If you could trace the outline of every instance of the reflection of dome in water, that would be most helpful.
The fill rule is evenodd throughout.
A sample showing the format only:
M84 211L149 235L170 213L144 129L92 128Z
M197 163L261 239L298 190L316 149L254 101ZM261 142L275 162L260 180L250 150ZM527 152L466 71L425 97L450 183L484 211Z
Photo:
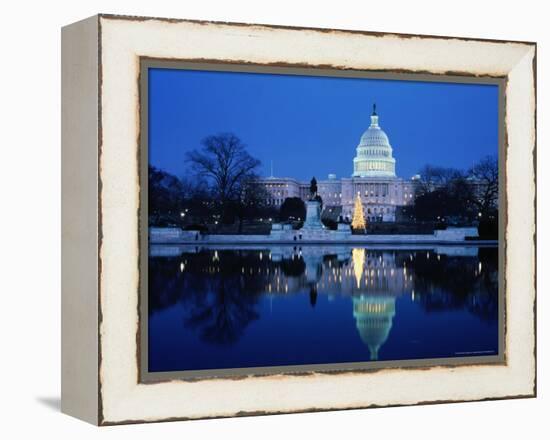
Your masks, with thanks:
M369 347L371 360L378 360L378 352L380 348L386 341L392 328L393 318L395 314L395 298L381 297L372 297L360 296L353 299L353 312L357 328L362 341Z

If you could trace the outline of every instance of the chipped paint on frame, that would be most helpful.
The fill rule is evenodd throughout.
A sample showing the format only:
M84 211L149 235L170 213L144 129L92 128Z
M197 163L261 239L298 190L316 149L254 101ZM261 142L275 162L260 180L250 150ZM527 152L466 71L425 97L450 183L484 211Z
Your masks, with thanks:
M105 380L103 368L111 368L104 364L103 349L104 337L110 337L108 333L104 334L102 330L105 325L103 311L103 307L110 307L103 300L104 292L102 288L105 281L104 264L103 260L105 256L103 228L103 217L105 213L104 203L100 200L99 210L100 228L99 232L100 244L99 266L98 276L100 281L99 310L98 325L100 342L99 362L100 366L99 391L100 418L99 423L105 425L112 424L146 422L166 420L184 420L202 418L272 414L295 412L303 412L361 408L373 408L383 406L398 406L414 404L426 404L478 400L488 400L519 397L532 397L536 395L536 376L534 377L532 393L522 393L491 397L452 399L420 400L413 403L373 404L341 406L342 405L316 407L306 406L280 410L256 410L252 411L246 410L233 411L228 414L218 413L209 415L185 416L167 416L148 418L134 418L130 417L120 418L105 417L103 404ZM324 34L358 35L382 38L393 36L399 39L408 39L421 41L429 39L439 39L464 42L492 43L500 45L516 45L523 49L533 47L532 43L516 42L505 42L490 40L463 39L451 37L435 37L380 33L372 33L357 31L350 31L319 29L303 29L304 32L318 32ZM98 20L98 25L102 30L102 21L107 20L114 22L118 21L141 22L160 21L164 23L180 24L185 23L195 23L201 26L216 26L243 27L247 29L268 29L272 31L284 30L303 31L298 28L219 23L187 21L178 20L112 16L108 15L101 15ZM442 72L435 69L377 69L372 70L373 73L390 73L419 74L463 76L479 78L499 78L506 77L502 71L495 71L482 74L465 71L446 70ZM102 197L106 188L102 177L104 172L103 161L108 159L103 157L103 137L104 133L102 124L105 117L101 109L103 105L104 61L102 47L104 42L101 30L99 34L100 42L100 83L98 87L98 94L100 114L99 143L99 162L100 168L99 190ZM217 61L222 63L255 64L267 65L273 67L298 67L312 69L337 69L343 71L365 70L363 67L356 69L347 65L330 64L288 63L283 61L263 63L252 61L228 59ZM315 373L309 372L293 374L294 378L304 376L315 377L333 373ZM366 371L354 371L336 372L340 375L347 376L363 376ZM284 379L287 375L261 377L263 379ZM411 367L416 370L432 371L441 367L422 368ZM244 381L252 378L248 375L230 379ZM533 78L536 76L535 64L537 55L533 55ZM536 164L536 143L533 147L533 165ZM136 330L134 340L139 348L139 335ZM210 382L228 381L224 379L204 380ZM536 83L533 79L533 95L536 94ZM536 240L536 228L534 224L533 239ZM139 314L140 303L138 301L136 310ZM138 128L137 141L139 145L140 136ZM536 175L533 175L533 181L536 186ZM534 194L534 203L536 208L536 194ZM536 307L536 297L534 297L534 307ZM139 156L136 165L140 166ZM139 383L139 372L136 376ZM135 187L139 188L138 180ZM477 366L474 368L483 368L483 366ZM135 61L139 64L138 57ZM134 359L138 365L138 359ZM377 374L382 371L376 370ZM181 59L179 56L174 59ZM141 111L137 107L137 112Z

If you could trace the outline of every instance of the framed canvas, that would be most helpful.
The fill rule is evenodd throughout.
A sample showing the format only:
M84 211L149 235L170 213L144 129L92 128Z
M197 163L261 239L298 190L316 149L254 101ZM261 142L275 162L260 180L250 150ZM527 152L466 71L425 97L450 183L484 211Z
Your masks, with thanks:
M536 47L534 43L152 18L98 15L62 28L62 411L99 425L529 397L536 396L535 271L536 245Z

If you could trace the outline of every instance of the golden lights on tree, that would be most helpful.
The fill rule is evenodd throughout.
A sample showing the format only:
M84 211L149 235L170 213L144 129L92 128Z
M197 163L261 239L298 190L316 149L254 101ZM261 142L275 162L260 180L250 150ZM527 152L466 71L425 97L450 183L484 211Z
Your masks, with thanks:
M364 230L366 227L362 203L358 193L355 200L353 216L351 225L354 230Z

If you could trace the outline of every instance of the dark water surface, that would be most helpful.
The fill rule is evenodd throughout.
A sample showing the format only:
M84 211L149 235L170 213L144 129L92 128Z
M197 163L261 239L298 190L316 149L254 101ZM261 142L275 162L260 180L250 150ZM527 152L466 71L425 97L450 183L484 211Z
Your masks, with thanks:
M210 249L190 247L160 247L151 247L149 262L149 294L148 351L150 372L233 368L457 357L498 354L498 252L496 247L447 247L424 249L377 249L343 246L286 246L249 249Z

